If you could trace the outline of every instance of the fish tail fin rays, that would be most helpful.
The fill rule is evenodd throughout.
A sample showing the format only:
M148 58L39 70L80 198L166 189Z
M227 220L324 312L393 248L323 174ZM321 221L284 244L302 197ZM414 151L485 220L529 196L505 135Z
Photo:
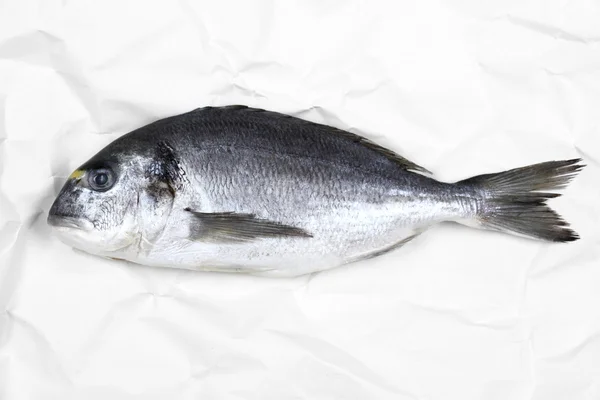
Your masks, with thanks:
M581 159L552 161L535 164L498 173L475 176L457 183L461 185L468 185L481 195L477 207L475 222L478 227L551 242L569 242L578 240L579 236L561 216L546 204L549 199L558 197L562 194L550 192L566 188L569 183L585 165L581 164Z

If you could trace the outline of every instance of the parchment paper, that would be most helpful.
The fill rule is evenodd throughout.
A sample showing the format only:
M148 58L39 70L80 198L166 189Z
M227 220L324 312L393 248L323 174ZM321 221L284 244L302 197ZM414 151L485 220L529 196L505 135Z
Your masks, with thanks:
M133 1L0 0L0 399L258 399L599 400L600 396L600 2L589 0L415 1ZM436 226L403 248L382 257L324 273L292 279L273 279L149 268L96 258L71 249L55 239L46 223L48 209L69 173L116 137L155 120L205 105L243 104L283 112L359 133L432 170L440 180L451 181L548 160L583 157L588 166L553 205L583 237L568 245L543 243L447 224Z

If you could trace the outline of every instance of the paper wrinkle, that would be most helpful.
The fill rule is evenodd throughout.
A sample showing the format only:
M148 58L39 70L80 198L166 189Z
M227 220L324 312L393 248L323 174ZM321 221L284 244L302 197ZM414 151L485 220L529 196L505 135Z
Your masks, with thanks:
M18 221L6 221L0 230L0 254L4 253L10 249L14 244L17 238L18 233L21 225Z
M468 316L467 313L458 309L452 309L408 302L407 304L419 311L419 312L432 313L438 318L444 316L454 319L459 323L479 327L495 330L509 330L514 328L519 322L517 316L513 317L506 317L498 318L487 321L483 321L474 316Z
M387 391L408 399L416 399L417 397L399 389L379 376L373 371L350 354L330 343L307 335L298 335L288 332L282 332L269 329L268 331L272 333L285 338L294 344L305 350L314 357L327 364L332 365L357 379L364 380Z
M62 385L69 385L72 383L67 372L62 365L59 354L55 351L47 340L43 333L30 322L7 310L5 314L8 320L12 322L12 326L9 332L7 340L10 343L16 342L16 346L21 346L21 340L25 339L27 342L24 352L21 356L32 356L39 360L37 367L43 371L41 378L46 374L51 375L51 378L56 380ZM11 337L10 332L14 335L15 329L19 329L19 338ZM28 348L32 344L34 348Z
M572 361L576 358L580 357L584 352L595 345L597 349L594 353L596 357L600 355L600 332L597 332L583 338L579 343L577 343L572 347L570 349L555 355L544 357L545 362L562 363Z
M507 15L506 20L513 24L535 31L541 34L549 36L555 39L558 39L575 42L580 42L586 44L595 44L600 42L600 36L596 37L588 37L576 35L554 26L520 17L511 15Z
M280 4L256 0L242 4L185 0L173 3L53 2L31 0L0 5L0 238L0 399L34 399L315 399L319 398L453 400L595 400L600 397L600 321L595 317L600 298L600 153L598 107L600 101L597 11L587 2L530 1L482 2L365 2ZM274 110L359 133L436 172L433 176L450 181L545 160L582 157L587 167L552 205L580 232L582 240L568 245L540 244L448 225L436 227L394 254L336 270L293 279L274 279L151 268L97 258L69 249L52 236L45 220L50 205L70 172L117 136L157 119L205 105L243 104Z

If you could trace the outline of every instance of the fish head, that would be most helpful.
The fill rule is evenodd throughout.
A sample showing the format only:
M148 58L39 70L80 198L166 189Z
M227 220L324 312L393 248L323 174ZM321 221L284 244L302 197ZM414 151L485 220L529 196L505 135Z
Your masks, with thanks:
M131 158L113 154L109 157L104 156L109 152L105 151L100 153L72 173L60 191L50 209L47 221L54 229L61 241L73 247L95 254L105 254L124 249L136 242L137 230L138 187L140 184L138 168Z
M126 255L134 258L151 249L155 240L163 233L171 215L176 193L182 193L189 183L176 150L167 142L155 139L152 135L139 135L134 131L115 140L74 171L68 178L50 209L47 221L64 243L92 254L112 257Z

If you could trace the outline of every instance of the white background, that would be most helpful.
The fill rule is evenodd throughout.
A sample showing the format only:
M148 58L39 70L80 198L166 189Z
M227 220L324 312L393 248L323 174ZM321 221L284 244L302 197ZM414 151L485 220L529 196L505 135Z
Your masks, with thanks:
M591 0L236 1L4 0L0 2L0 372L0 399L252 399L599 400L600 392L600 2ZM583 237L569 245L543 243L451 225L436 226L400 250L374 260L298 279L273 279L154 269L94 258L68 248L51 235L45 221L50 204L70 172L114 138L154 120L202 106L240 103L276 110L361 133L433 171L439 179L450 181L552 159L583 157L588 166L553 205Z

